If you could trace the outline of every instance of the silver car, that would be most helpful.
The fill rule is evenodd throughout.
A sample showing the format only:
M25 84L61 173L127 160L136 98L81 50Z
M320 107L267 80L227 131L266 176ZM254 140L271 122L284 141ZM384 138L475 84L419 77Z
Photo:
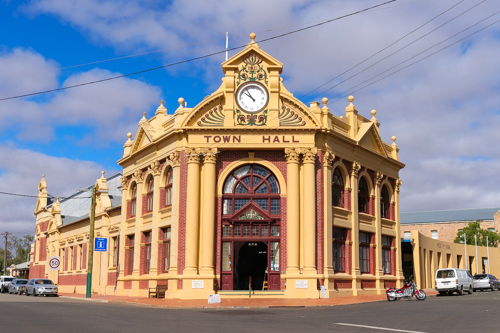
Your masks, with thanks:
M474 290L479 290L483 291L485 289L491 289L491 291L500 290L500 281L496 279L496 277L490 274L476 274L473 279L473 286Z
M26 284L28 283L28 280L26 279L14 279L8 286L8 293L10 294L12 293L21 295L24 292Z
M27 296L31 295L35 296L42 295L53 295L57 297L58 289L57 285L54 284L51 280L47 279L40 278L30 279L26 286L25 295Z

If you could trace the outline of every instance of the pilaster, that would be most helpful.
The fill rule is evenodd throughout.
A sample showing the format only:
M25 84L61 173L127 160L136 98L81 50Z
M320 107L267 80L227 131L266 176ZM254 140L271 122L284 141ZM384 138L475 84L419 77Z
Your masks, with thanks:
M299 151L294 148L285 148L285 154L287 161L287 222L287 275L291 273L298 273L299 269L299 249L297 245L299 242Z
M192 275L198 273L198 259L199 223L199 213L200 207L199 203L200 197L200 154L199 149L191 148L186 148L186 152L188 160L187 202L186 207L186 242L185 255L186 261L184 273Z
M382 233L381 210L381 182L384 176L382 173L377 171L375 175L375 185L374 189L375 193L375 222L376 226L375 241L375 274L377 278L376 281L377 294L381 294L383 289L383 283L382 279L384 274L382 264Z
M352 269L352 277L353 281L352 286L353 295L357 296L359 288L361 290L361 283L359 278L360 274L359 261L359 223L358 200L358 178L361 167L359 163L353 162L352 166L351 175L351 184L352 188L351 195L351 202L352 224L351 230L352 250L352 261L351 265Z
M203 194L202 223L202 231L203 237L202 244L202 261L200 274L213 277L214 273L214 252L215 230L215 212L216 180L216 168L217 148L208 148L204 150L204 160L203 177L204 181Z

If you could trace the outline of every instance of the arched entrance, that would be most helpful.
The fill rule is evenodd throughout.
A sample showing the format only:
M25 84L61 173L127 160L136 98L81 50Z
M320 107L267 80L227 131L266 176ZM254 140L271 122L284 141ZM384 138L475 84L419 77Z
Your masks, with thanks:
M222 212L222 255L221 290L248 290L250 282L254 290L262 290L265 280L269 290L280 290L280 282L280 221L280 190L277 178L267 169L257 164L249 164L238 168L229 174L225 181L223 189Z

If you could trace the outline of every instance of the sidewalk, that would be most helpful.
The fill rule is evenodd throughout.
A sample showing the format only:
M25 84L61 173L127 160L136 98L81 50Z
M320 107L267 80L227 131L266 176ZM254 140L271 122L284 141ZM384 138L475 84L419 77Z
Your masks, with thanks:
M85 294L59 293L61 297L73 298L98 302L111 303L118 303L132 305L160 308L187 309L190 308L219 308L223 309L234 308L271 308L316 307L324 307L364 303L387 301L386 295L349 296L325 299L268 299L260 298L222 299L220 304L208 304L208 300L190 300L168 299L161 299L138 297L103 295L92 295L92 299L86 299ZM428 297L436 295L438 293L433 289L424 290Z

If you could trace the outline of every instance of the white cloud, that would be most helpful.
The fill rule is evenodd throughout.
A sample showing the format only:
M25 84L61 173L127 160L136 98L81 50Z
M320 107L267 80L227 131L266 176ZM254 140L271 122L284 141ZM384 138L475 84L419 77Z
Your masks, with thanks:
M467 40L354 94L355 104L362 115L369 117L369 110L376 108L383 138L387 141L396 134L402 160L408 166L400 172L404 183L401 192L402 211L497 206L498 191L492 187L498 180L495 172L500 161L495 143L500 139L496 125L499 119L500 85L498 56L500 49L499 26L493 26ZM222 0L215 1L175 0L168 5L158 1L96 1L34 0L28 9L31 13L53 15L83 32L97 43L105 43L124 53L137 53L138 49L161 49L221 38L229 31L231 36L242 35L232 40L230 46L248 43L248 32L257 31L257 40L298 28L298 24L335 17L379 3L379 1L257 1L250 5L244 1ZM445 1L406 1L389 5L390 9L378 10L344 19L319 27L261 44L261 48L284 63L285 86L299 96L340 73L414 29L457 2ZM477 22L498 10L496 1L487 1L388 59L369 69L324 95L332 98L336 93L357 88L350 88ZM449 12L358 68L341 77L345 79L476 4L465 1ZM220 68L221 57L168 70L180 75L198 75L202 72L210 89L218 86L222 75ZM221 50L225 43L221 40L189 48L179 48L165 54L165 63ZM347 99L329 105L334 114L342 115ZM498 19L493 18L464 33L462 37ZM289 28L267 32L258 31L285 26ZM456 38L432 50L434 51L452 42Z
M38 184L44 173L47 183L48 193L54 196L66 196L72 194L79 188L92 185L100 177L102 168L98 163L90 161L75 160L47 155L27 149L20 149L11 144L0 145L0 187L2 192L38 195ZM0 219L2 223L2 228L6 231L23 234L28 233L34 233L34 221L33 214L36 204L36 198L12 196L0 194L2 201L2 209L0 213ZM109 170L108 174L116 170Z
M54 130L59 126L74 125L88 127L92 133L92 140L86 140L87 144L107 145L111 141L125 142L127 131L134 131L143 112L147 112L160 103L160 89L139 80L127 78L120 78L98 84L60 91L38 99L14 99L0 102L0 129L15 131L17 139L33 141L46 142L55 139ZM114 72L97 68L85 72L75 73L60 84L57 77L58 72L54 61L46 59L41 55L32 50L15 49L0 55L0 90L4 96L14 96L22 93L53 89L121 75ZM11 77L16 73L36 73L40 74L4 79Z

